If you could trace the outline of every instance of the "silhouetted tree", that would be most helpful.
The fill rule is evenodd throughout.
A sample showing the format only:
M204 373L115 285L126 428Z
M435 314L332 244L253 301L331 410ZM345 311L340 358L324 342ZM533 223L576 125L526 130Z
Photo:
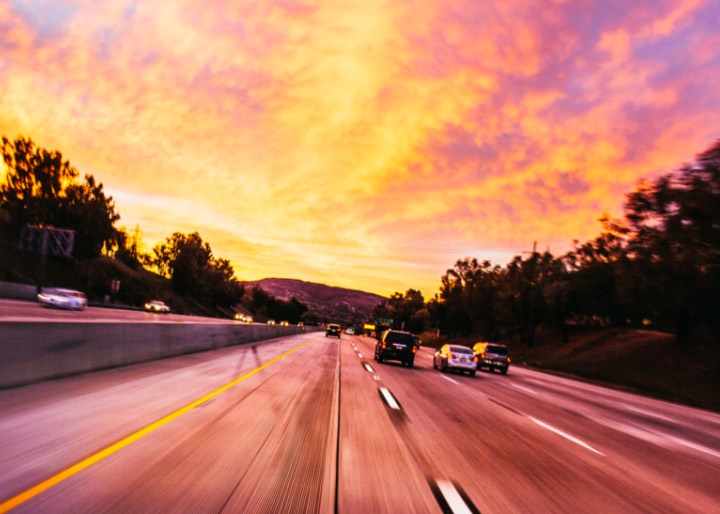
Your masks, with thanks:
M151 254L147 259L148 263L162 274L170 279L173 289L179 293L191 296L202 302L217 306L229 307L238 303L243 296L244 290L242 286L234 277L234 271L228 260L214 258L210 245L202 240L201 236L197 232L187 235L176 232L170 237L155 246Z
M26 225L33 225L76 230L74 255L79 258L92 258L116 245L118 236L113 224L121 217L116 212L112 197L106 197L101 183L97 183L92 175L86 175L84 183L77 183L78 172L58 152L36 147L33 140L19 137L12 141L3 136L2 143L2 156L7 169L4 183L0 184L0 206L8 212L11 225L17 233Z

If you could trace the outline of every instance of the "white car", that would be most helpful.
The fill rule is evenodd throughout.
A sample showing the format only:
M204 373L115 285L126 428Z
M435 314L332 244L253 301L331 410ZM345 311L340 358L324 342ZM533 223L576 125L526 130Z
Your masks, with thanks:
M152 300L148 302L144 306L146 311L167 314L170 312L170 309L164 302L157 300Z
M471 349L465 346L445 344L434 354L433 363L433 368L437 369L439 368L443 371L454 370L458 370L462 372L466 372L471 376L475 376L477 368L477 358Z
M84 293L72 289L56 288L43 288L37 296L37 301L43 305L72 310L84 310L87 306L87 299Z

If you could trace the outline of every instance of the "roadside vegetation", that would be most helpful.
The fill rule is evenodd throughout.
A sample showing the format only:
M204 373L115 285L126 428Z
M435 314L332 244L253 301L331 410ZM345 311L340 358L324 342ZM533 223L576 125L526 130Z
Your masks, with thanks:
M486 340L508 343L515 361L639 389L664 397L720 410L720 385L717 371L720 358L720 160L720 140L692 162L652 180L642 181L626 199L622 220L601 216L602 232L591 241L575 242L573 250L558 257L547 251L515 256L505 267L471 258L460 259L443 275L439 293L426 302L420 291L396 292L374 310L374 319L393 319L395 327L422 333L432 328L437 330L432 337L423 338L432 345L448 341L467 343Z
M308 310L306 306L294 300L281 301L257 288L245 289L238 281L228 260L215 256L209 244L196 232L190 234L174 233L147 252L143 252L142 235L138 227L132 231L117 226L120 217L112 197L106 195L102 184L90 174L79 180L79 172L57 151L51 151L38 147L30 138L18 137L13 141L3 136L0 191L0 281L42 285L65 286L83 290L92 301L140 307L149 299L160 299L169 304L173 312L220 316L232 316L236 310L244 310L255 316L258 321L273 319L297 323ZM44 259L36 252L21 250L23 231L28 227L59 228L75 231L72 258L49 255Z

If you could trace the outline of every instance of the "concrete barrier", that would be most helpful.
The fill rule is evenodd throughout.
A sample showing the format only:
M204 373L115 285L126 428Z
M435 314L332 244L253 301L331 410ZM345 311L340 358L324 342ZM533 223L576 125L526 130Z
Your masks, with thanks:
M36 296L36 286L30 285L6 282L0 282L0 298L5 298L21 300L34 300Z
M0 324L0 388L4 388L93 371L122 366L195 352L220 348L300 333L305 329L301 327L257 324L248 325L207 323L118 323L112 322L90 323L66 323L44 322L40 323L4 322ZM307 331L318 330L313 327L307 327Z

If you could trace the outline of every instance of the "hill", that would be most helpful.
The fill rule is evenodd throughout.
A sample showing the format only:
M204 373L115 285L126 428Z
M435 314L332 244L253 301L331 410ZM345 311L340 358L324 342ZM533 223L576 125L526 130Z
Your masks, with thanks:
M247 288L257 286L280 300L288 301L293 297L298 301L308 306L310 312L316 315L321 322L336 322L348 325L361 323L371 318L373 309L383 300L382 296L376 294L292 279L272 278L268 278L257 281L241 282Z

